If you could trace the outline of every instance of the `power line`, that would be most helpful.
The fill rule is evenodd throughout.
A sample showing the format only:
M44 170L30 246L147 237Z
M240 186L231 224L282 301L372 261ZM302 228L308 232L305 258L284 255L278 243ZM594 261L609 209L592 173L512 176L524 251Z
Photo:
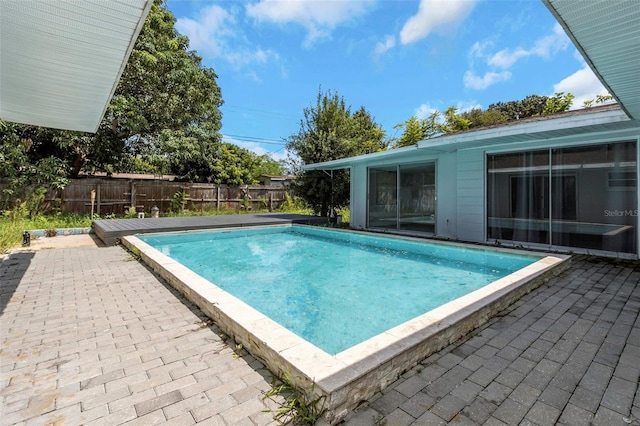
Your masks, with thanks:
M275 139L255 137L251 136L239 135L223 134L223 137L226 137L245 142L254 142L262 144L287 145L285 144L288 142L284 141Z

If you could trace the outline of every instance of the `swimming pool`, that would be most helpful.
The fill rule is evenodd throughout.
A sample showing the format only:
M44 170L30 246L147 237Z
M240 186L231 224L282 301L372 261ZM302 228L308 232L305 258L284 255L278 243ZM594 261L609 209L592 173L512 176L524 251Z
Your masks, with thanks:
M206 313L228 334L277 374L286 374L292 384L305 391L325 396L328 410L324 417L331 423L337 422L360 403L395 380L399 375L429 355L462 336L563 268L568 256L539 256L534 259L530 253L520 253L512 258L505 250L481 249L458 244L431 243L404 237L373 237L365 233L337 231L307 227L288 226L236 231L198 232L124 237L123 244L140 252L142 259ZM367 334L321 350L323 343L311 343L314 337L304 336L304 330L311 324L322 323L339 324L337 317L354 309L345 296L352 291L358 300L368 286L382 277L389 277L392 283L385 286L392 291L383 296L380 289L371 293L383 303L366 314L356 314L369 322L382 322L383 329L368 330ZM398 303L404 299L430 299L423 281L406 293L408 281L438 274L422 272L415 262L436 256L437 262L459 264L462 275L450 281L447 287L467 287L464 277L477 274L477 269L485 269L484 283L467 288L464 295L453 294L440 306L422 306L404 318L387 319L395 316L394 310L411 310ZM359 288L351 289L342 278L358 271L346 272L343 266L309 266L311 257L322 257L322 265L328 255L343 259L345 264L360 265L361 272L373 274L354 282ZM316 282L315 287L301 296L284 292L287 274L296 270ZM301 316L301 331L276 315L264 313L269 306ZM352 326L352 319L328 332L329 340L340 340L358 326ZM247 288L256 288L257 300L263 299L266 293L275 293L275 301L253 306L250 300L244 301ZM340 306L338 315L327 313L324 308L334 303L336 296ZM296 233L305 242L284 242L280 237L288 237ZM384 267L396 261L394 256L408 263L385 271ZM316 252L307 246L308 240L315 240L322 248ZM346 255L338 248L359 246L358 251ZM215 264L232 264L231 270L216 271ZM324 286L332 287L333 296L319 293ZM257 277L268 277L267 283L253 285ZM295 261L289 258L290 253L303 253L302 258ZM237 254L231 248L235 243L244 248ZM241 270L252 264L251 272L244 276ZM365 255L372 256L362 263L354 260ZM234 276L229 284L222 276ZM222 242L223 249L215 248L216 242ZM276 244L264 246L259 240ZM173 240L173 244L163 244L163 240ZM313 277L313 269L321 272Z
M216 230L205 232L144 235L138 238L179 262L329 354L334 355L357 344L537 261L538 257L506 253L491 252L343 232L321 228L289 226L255 229Z

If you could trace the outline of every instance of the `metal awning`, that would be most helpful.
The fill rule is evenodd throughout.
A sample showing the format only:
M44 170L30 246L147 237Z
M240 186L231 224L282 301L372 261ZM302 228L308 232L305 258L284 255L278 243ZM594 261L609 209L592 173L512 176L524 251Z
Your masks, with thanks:
M0 0L0 119L9 121L54 128L92 132L96 131L111 99L138 35L154 0L30 0L26 1Z
M640 120L640 0L592 1L562 0L542 0L564 29L593 71L631 119Z

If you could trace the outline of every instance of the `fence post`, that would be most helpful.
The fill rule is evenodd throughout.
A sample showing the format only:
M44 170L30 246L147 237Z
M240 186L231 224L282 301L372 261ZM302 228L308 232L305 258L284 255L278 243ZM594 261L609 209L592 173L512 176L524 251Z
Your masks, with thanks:
M220 186L218 185L216 185L216 210L219 210L220 206Z
M101 212L101 187L100 183L97 183L96 193L97 209L97 215L100 216Z
M130 207L133 207L135 211L136 201L136 196L135 192L136 190L134 181L131 181L131 185L130 196L131 198L130 205L131 203Z

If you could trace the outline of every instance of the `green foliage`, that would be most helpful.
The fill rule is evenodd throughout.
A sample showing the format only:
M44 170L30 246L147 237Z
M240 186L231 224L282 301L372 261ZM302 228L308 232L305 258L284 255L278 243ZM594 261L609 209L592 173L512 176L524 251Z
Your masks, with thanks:
M546 101L542 114L545 115L557 113L567 111L571 107L574 97L573 95L569 93L565 95L564 92L558 92L553 97L549 97Z
M556 93L554 97L531 95L519 101L500 102L490 105L487 110L476 108L459 114L456 107L450 106L442 115L442 121L440 113L436 111L427 119L419 119L413 116L404 123L393 127L397 128L404 128L404 132L393 147L397 147L413 145L422 140L445 134L449 134L477 127L499 124L511 120L516 120L544 114L550 114L568 110L572 103L574 96L570 94ZM597 101L602 102L609 100L605 97L599 97ZM591 105L594 101L587 101L584 105Z
M125 212L124 217L127 218L137 218L137 211L135 207L131 206Z
M184 211L188 198L188 194L184 190L180 189L174 193L170 201L170 211L174 213L180 213Z
M252 171L252 176L254 180L257 180L260 176L264 175L273 176L281 176L285 174L285 164L281 161L273 160L269 155L265 154L266 155L256 156L256 163Z
M459 114L466 119L471 123L469 127L471 128L487 126L501 123L507 121L508 119L504 114L497 110L483 110L479 108L476 108L466 112Z
M288 193L285 193L285 202L281 205L280 210L284 212L308 212L303 214L310 213L309 208L306 202L302 198L297 196L293 196Z
M491 111L497 111L506 116L508 120L516 120L539 115L543 113L546 103L549 98L546 96L530 95L521 100L505 102L497 102L499 103L489 105L488 110Z
M292 169L298 173L294 189L299 196L303 198L316 213L326 216L330 206L339 207L347 205L349 201L349 176L346 170L337 170L333 172L333 179L322 171L312 171L302 172L301 165L333 160L387 149L382 127L373 121L373 117L363 108L352 114L342 97L330 91L323 93L319 90L315 105L305 108L298 133L290 136L287 141L287 147L294 156L291 160Z
M162 0L154 0L146 21L135 44L126 67L96 134L49 129L31 126L16 125L13 132L20 139L29 139L33 145L28 163L34 164L43 159L53 157L63 163L70 177L76 177L80 171L141 171L166 174L172 173L192 181L206 181L210 175L211 154L220 142L221 115L219 108L222 104L221 92L216 82L217 76L213 70L203 66L201 58L189 48L189 40L174 29L175 19Z
M212 175L212 181L217 184L240 185L257 183L256 177L252 173L259 163L258 156L245 149L229 143L221 143L211 165Z
M314 396L310 396L297 390L290 384L291 382L286 373L280 373L283 377L282 381L274 381L270 390L264 393L264 399L269 399L278 404L280 408L272 411L274 420L283 425L314 425L322 416L326 410L326 395L314 395L315 383L314 383L309 393Z
M586 99L583 103L583 108L588 108L592 107L594 103L597 104L606 103L614 100L613 96L609 95L597 95L595 99L587 100Z
M12 248L21 246L22 234L25 230L41 229L72 228L85 228L91 226L91 221L89 215L77 215L57 213L53 215L34 215L30 218L25 216L16 216L5 210L0 217L0 253L6 253Z
M444 132L445 130L443 126L439 121L440 117L440 113L436 110L428 118L420 119L415 116L410 117L408 120L401 124L394 126L394 128L404 128L404 132L394 145L394 148L415 145L421 141L438 135Z
M470 120L461 115L457 115L457 108L451 105L446 111L444 115L445 121L444 129L445 129L444 133L452 133L468 129L472 124Z
M59 159L53 157L39 158L33 158L32 152L33 142L29 134L21 134L22 126L16 124L0 121L0 162L0 181L3 185L0 201L0 210L10 210L15 214L32 216L41 209L47 190L63 188L68 182L64 165Z

